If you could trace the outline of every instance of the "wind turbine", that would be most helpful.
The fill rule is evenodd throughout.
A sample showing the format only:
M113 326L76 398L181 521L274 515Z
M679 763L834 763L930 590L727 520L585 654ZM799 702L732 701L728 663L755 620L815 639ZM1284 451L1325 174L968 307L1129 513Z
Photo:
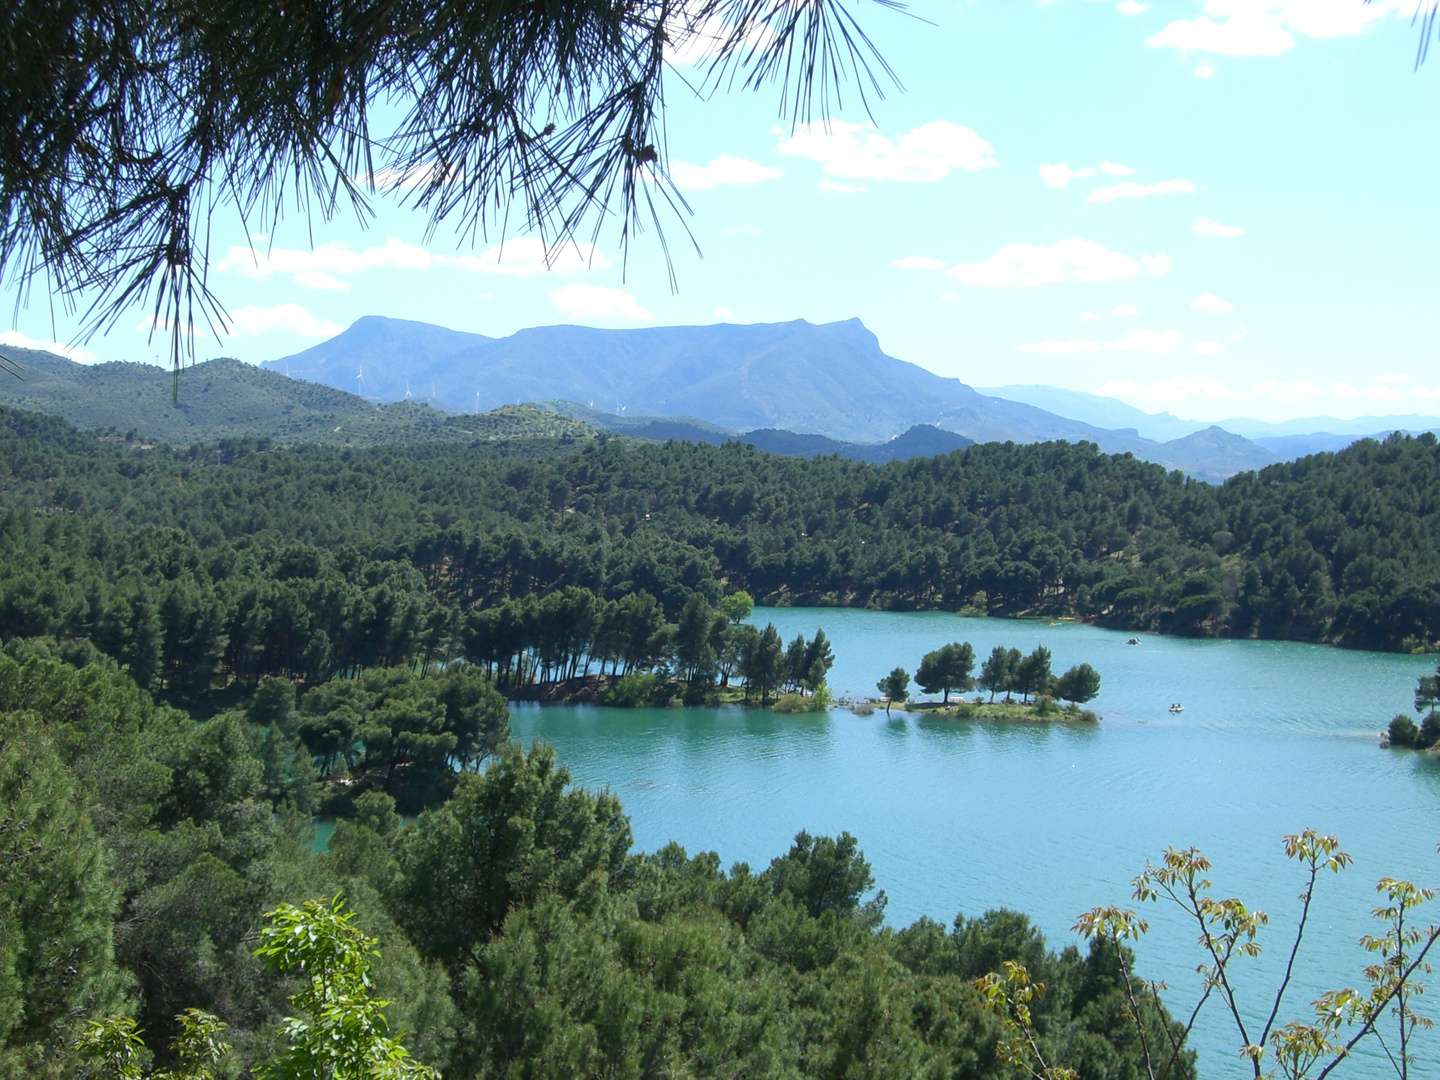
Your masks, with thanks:
M478 415L480 411L480 392L477 390L475 394L476 399L475 408L474 412Z
M363 396L363 368L357 361L357 396Z
M408 382L408 377L405 381L406 389L404 397L406 399L410 399L412 395Z

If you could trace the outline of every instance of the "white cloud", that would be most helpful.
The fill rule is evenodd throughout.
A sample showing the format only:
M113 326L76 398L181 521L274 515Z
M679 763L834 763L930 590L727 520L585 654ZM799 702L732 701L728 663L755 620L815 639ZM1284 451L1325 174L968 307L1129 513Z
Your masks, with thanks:
M1175 404L1194 398L1217 400L1243 400L1243 395L1237 395L1221 380L1205 376L1190 375L1186 376L1174 376L1145 383L1125 379L1110 381L1095 392L1101 396L1115 397L1152 404Z
M1016 351L1057 355L1092 354L1104 351L1131 353L1141 352L1153 355L1172 355L1183 339L1179 331L1162 332L1132 328L1120 340L1101 343L1085 339L1051 340L1018 346Z
M293 275L318 273L348 276L368 270L380 268L423 270L431 265L431 255L427 250L392 237L383 244L358 252L341 243L326 244L309 251L277 248L262 251L244 247L232 247L216 264L217 270L234 272L251 279L264 280L276 273Z
M1192 350L1197 355L1210 355L1220 353L1224 351L1224 346L1220 343L1215 341L1205 340L1203 341L1197 341L1192 343Z
M1146 40L1150 48L1173 48L1183 53L1208 53L1233 56L1276 56L1296 46L1295 33L1316 39L1363 33L1369 26L1391 14L1404 14L1404 4L1397 0L1380 0L1366 5L1355 0L1202 0L1203 15L1193 20L1175 20Z
M993 287L1030 287L1066 281L1099 282L1127 279L1137 276L1141 270L1140 262L1124 254L1110 251L1098 242L1075 238L1049 245L1015 244L1004 246L988 260L957 265L948 271L946 275L957 278L966 284Z
M838 121L797 125L789 134L780 129L779 153L823 162L823 170L828 176L872 181L935 182L945 179L954 169L973 170L997 166L993 148L972 130L940 119L916 128L892 142L869 125Z
M738 186L779 179L784 175L781 169L746 159L723 154L703 166L696 166L680 161L670 162L670 176L677 187L687 190L709 190L721 185Z
M1153 255L1148 253L1142 254L1141 259L1147 272L1153 276L1165 276L1171 271L1173 263L1170 257L1164 253Z
M375 170L373 178L375 191L409 190L428 186L444 173L437 161L417 165L404 169L399 169L388 166ZM357 183L369 184L369 177L361 175L353 178ZM453 174L458 177L460 173L456 169Z
M1128 331L1121 341L1104 343L1107 350L1121 352L1141 352L1153 355L1171 355L1183 339L1179 331L1174 330L1161 332L1136 328Z
M1195 310L1215 314L1222 314L1234 311L1233 305L1212 293L1207 292L1199 295L1191 303L1190 307Z
M1385 403L1401 403L1410 402L1419 405L1428 405L1440 399L1440 386L1410 385L1411 377L1407 374L1384 374L1377 377L1371 385L1357 388L1345 382L1333 382L1326 388L1330 396L1349 400Z
M96 354L83 349L46 339L33 339L14 329L0 332L0 347L6 346L50 352L79 363L92 363L98 359Z
M1120 199L1195 192L1195 185L1188 180L1176 179L1152 184L1143 184L1135 182L1125 182L1111 186L1094 189L1086 199L1085 203L1101 203Z
M1324 390L1314 382L1304 379L1287 381L1266 380L1256 383L1252 388L1252 394L1268 399L1271 403L1310 403L1320 400L1324 395Z
M865 185L856 185L841 183L822 177L818 182L817 186L822 192L845 195L863 193L869 190Z
M437 265L471 271L524 277L547 272L565 275L590 269L605 269L611 265L594 245L572 243L549 248L537 237L519 237L494 246L482 254L434 255L424 248L391 237L381 245L357 251L344 244L332 243L310 250L276 248L263 251L234 246L216 264L218 270L235 272L250 279L265 280L275 274L290 275L295 283L304 287L332 291L349 291L350 285L340 279L376 269L423 271Z
M728 42L734 31L718 14L702 5L691 5L678 9L675 18L666 29L668 38L665 48L665 61L675 66L702 65L716 56ZM761 23L754 23L745 37L745 44L752 49L763 46L769 42L773 35L769 27Z
M1137 16L1149 10L1151 5L1148 3L1138 2L1138 0L1120 0L1116 4L1116 8L1119 13L1128 16Z
M595 245L586 243L568 243L547 248L543 241L534 237L521 237L493 246L481 255L435 256L437 264L478 272L524 277L547 273L567 275L592 269L606 269L611 265Z
M1097 314L1089 311L1085 311L1080 315L1081 321L1090 322L1099 321L1101 317Z
M1207 58L1202 58L1196 65L1192 72L1197 78L1206 79L1213 78L1217 70L1213 63Z
M1194 219L1192 223L1192 229L1196 234L1223 238L1232 238L1242 235L1245 231L1243 227L1225 225L1215 220L1204 217Z
M1039 353L1050 355L1091 354L1101 351L1101 345L1096 342L1077 338L1064 341L1056 340L1048 340L1030 345L1021 345L1017 347L1017 351Z
M246 306L228 314L224 327L230 337L253 337L272 332L280 332L302 337L332 337L342 332L343 327L319 318L300 305L289 302L272 307Z
M734 321L734 316L733 312L726 308L718 307L714 313L713 318L718 321Z
M551 294L552 301L566 319L573 321L595 318L634 322L651 321L656 316L640 305L632 294L619 289L607 288L579 283L574 283L560 288Z
M323 271L305 271L295 274L293 279L295 283L307 288L329 291L348 292L351 287L349 283L338 279Z
M1116 316L1125 317L1133 316L1139 314L1139 308L1132 303L1120 303L1112 309L1112 314Z
M1039 173L1047 186L1053 188L1064 188L1073 180L1094 176L1096 172L1095 167L1085 167L1078 169L1071 168L1067 163L1062 161L1056 164L1043 164L1039 166Z
M1130 380L1115 380L1099 388L1097 394L1153 405L1175 405L1191 399L1202 399L1240 403L1260 401L1271 404L1289 404L1314 405L1327 399L1388 404L1411 402L1425 406L1440 399L1440 387L1410 386L1394 382L1382 382L1380 376L1368 386L1357 387L1347 382L1337 381L1324 386L1307 379L1258 381L1246 391L1235 390L1219 379L1201 375L1181 375L1143 383ZM1223 350L1218 342L1193 342L1196 355L1207 355Z
M889 264L891 268L904 269L935 270L944 270L947 264L940 260L925 256L908 256L897 260Z
M957 302L958 298L955 293L948 291L942 291L939 298L948 303Z
M1063 161L1056 164L1042 164L1039 168L1039 172L1046 185L1052 188L1064 188L1073 180L1093 177L1099 172L1114 176L1124 176L1133 174L1135 170L1125 165L1106 161L1097 167L1091 166L1073 168Z

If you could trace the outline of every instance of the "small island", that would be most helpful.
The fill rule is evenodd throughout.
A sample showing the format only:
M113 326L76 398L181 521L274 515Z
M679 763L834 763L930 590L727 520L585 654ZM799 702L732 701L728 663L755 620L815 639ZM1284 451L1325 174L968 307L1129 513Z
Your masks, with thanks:
M1042 645L1026 656L1019 649L996 646L981 667L978 677L972 675L976 657L970 642L953 642L923 656L914 680L924 694L942 694L940 702L917 702L910 699L910 673L897 667L876 684L887 714L897 705L904 710L942 718L1021 722L1096 722L1099 716L1081 707L1099 694L1100 674L1088 663L1077 664L1058 677L1051 672L1051 652ZM952 704L951 693L960 694L976 689L990 693L988 701L982 694L967 702L959 697ZM996 694L1006 695L996 702Z
M1418 680L1414 695L1414 709L1417 714L1427 714L1419 725L1406 714L1397 714L1391 721L1386 731L1382 732L1380 742L1382 748L1408 748L1427 752L1430 756L1440 757L1440 673L1440 672L1439 664L1434 675L1421 676Z

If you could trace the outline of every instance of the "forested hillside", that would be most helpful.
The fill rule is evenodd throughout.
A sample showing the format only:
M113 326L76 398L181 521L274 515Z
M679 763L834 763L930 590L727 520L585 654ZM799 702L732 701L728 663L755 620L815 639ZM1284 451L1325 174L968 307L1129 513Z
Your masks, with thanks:
M20 366L19 374L0 377L0 406L56 415L82 429L110 429L142 440L185 444L233 438L262 438L278 443L319 443L357 445L427 442L467 442L520 435L580 438L594 433L583 423L534 407L508 405L483 415L446 413L412 399L380 404L340 389L294 379L225 357L195 364L186 371L178 398L174 397L171 372L146 363L80 364L48 352L5 347L4 355Z
M1408 649L1440 643L1440 454L1433 436L1399 437L1244 475L1217 489L1083 444L983 444L940 457L874 466L833 458L781 459L742 445L593 443L532 458L501 457L487 445L270 449L255 443L140 450L28 414L4 413L0 441L0 625L5 636L88 638L127 664L142 685L193 701L232 680L283 674L313 680L338 671L464 654L468 612L577 585L609 601L648 592L673 622L693 591L715 604L725 592L746 589L761 603L834 604L1070 615L1128 628L1152 627L1177 633L1328 640L1359 647Z
M1118 946L1098 938L1087 953L1052 950L1024 916L1008 911L882 929L885 901L854 838L800 836L766 867L723 867L718 855L668 847L648 855L632 850L630 824L614 795L574 789L549 748L504 746L483 773L463 762L446 803L405 828L388 794L369 789L320 855L310 847L315 771L294 742L308 715L287 683L269 682L247 707L201 722L154 702L112 663L86 649L18 641L0 652L0 924L0 1077L92 1077L75 1049L84 1021L123 1011L135 1016L159 1067L179 1065L169 1048L182 1009L216 1013L234 1050L219 1076L250 1076L284 1047L295 985L254 954L267 909L341 894L379 945L372 990L414 1057L450 1078L733 1078L953 1077L957 1080L1010 1080L1022 1074L1005 1064L1005 1029L971 982L1015 959L1049 988L1032 1006L1039 1047L1092 1080L1132 1080L1142 1074L1140 1036L1128 1015ZM1166 1017L1145 998L1142 1013L1150 1046L1167 1045ZM1182 1052L1168 1080L1191 1080L1194 1057ZM332 1021L354 1016L354 1000L335 1002ZM354 1028L335 1021L335 1039L351 1039Z

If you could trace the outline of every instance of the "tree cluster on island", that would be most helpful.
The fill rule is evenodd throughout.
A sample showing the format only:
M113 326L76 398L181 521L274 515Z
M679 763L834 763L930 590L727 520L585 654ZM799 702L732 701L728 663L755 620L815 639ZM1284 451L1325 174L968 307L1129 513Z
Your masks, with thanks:
M1396 715L1389 724L1382 741L1382 745L1427 750L1440 746L1440 665L1438 665L1435 674L1419 676L1414 694L1414 709L1417 714L1424 714L1422 721L1418 726L1410 717L1403 714Z
M963 693L976 689L989 692L992 704L997 693L1005 694L1007 703L1013 701L1012 694L1021 693L1023 703L1028 705L1032 694L1040 701L1064 700L1070 703L1072 711L1094 699L1100 688L1100 675L1089 663L1076 664L1058 677L1051 672L1051 650L1041 645L1026 656L1014 648L997 645L982 665L978 676L974 675L976 654L970 642L954 642L924 655L914 677L915 683L924 694L942 694L941 707L948 706L951 693ZM895 668L876 684L888 712L891 705L909 700L911 676L904 668Z

